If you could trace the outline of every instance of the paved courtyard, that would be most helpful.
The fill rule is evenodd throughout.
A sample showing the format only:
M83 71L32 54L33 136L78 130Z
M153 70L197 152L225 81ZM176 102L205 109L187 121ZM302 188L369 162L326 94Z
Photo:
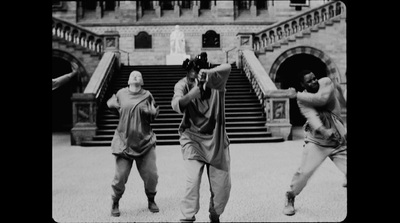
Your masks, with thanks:
M157 163L159 175L158 193L156 197L156 202L160 209L160 213L152 213L148 211L143 185L135 166L132 170L127 184L125 193L120 202L121 217L110 217L111 193L111 183L114 172L114 160L109 147L89 147L71 146L69 133L53 133L52 166L52 218L58 222L176 222L182 217L178 206L184 190L185 182L182 158L179 146L157 146ZM293 140L279 143L247 144L234 144L230 145L231 157L231 168L232 186L230 199L223 214L220 218L221 222L339 222L345 220L347 213L347 189L342 187L345 178L332 162L328 159L323 163L310 180L308 185L296 199L295 206L297 213L293 216L285 216L282 212L284 201L284 195L289 186L292 176L300 163L303 142L301 132L297 130ZM208 222L208 207L210 194L207 176L204 171L201 188L200 210L196 216L198 222Z

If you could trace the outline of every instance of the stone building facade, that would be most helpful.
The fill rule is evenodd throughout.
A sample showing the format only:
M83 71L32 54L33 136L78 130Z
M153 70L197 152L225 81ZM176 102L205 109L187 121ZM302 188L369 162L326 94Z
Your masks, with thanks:
M235 62L235 54L233 48L237 47L237 34L243 32L258 32L279 21L297 14L302 11L324 4L327 0L304 1L304 6L300 8L293 6L292 1L262 0L202 1L81 1L77 2L69 1L60 1L53 4L53 16L77 24L100 34L110 31L117 31L120 35L121 63L135 65L159 65L166 64L166 56L169 52L169 36L175 25L180 25L180 29L185 33L186 41L186 54L193 56L204 51L208 53L210 62L219 63L226 62L226 51L230 51L228 55L228 62ZM213 31L221 36L219 47L204 47L202 37L209 31ZM151 40L151 48L135 48L135 39L140 33L148 35Z

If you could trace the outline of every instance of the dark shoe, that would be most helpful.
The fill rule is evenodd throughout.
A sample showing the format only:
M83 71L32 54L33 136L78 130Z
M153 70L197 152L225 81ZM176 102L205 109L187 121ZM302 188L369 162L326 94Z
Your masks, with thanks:
M285 196L285 206L283 210L283 213L286 215L290 216L295 214L295 210L294 206L295 196L292 192L288 191Z
M220 223L219 216L219 215L214 214L210 214L209 217L211 223Z
M150 212L154 213L159 212L159 208L158 207L154 201L148 201L148 208L150 211Z
M117 201L112 201L111 214L111 216L115 217L119 217L120 215L119 206L119 202Z
M196 219L194 215L192 218L188 218L180 219L180 222L192 222L196 221Z

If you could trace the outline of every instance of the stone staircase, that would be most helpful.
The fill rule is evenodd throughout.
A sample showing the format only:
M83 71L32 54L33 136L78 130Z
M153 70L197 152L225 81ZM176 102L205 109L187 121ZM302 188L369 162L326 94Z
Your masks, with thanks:
M130 72L134 70L138 70L142 73L145 84L143 88L150 91L155 99L156 103L160 106L160 113L156 120L151 125L157 137L157 145L179 145L179 141L178 128L183 116L173 111L170 104L173 96L173 91L175 83L186 75L185 71L178 65L137 66L123 66L120 68L120 73L116 73L112 78L105 94L105 99L98 111L97 129L96 136L90 141L83 141L80 146L110 146L113 135L118 123L118 114L107 108L106 101L121 88L126 87ZM281 137L273 137L265 126L266 121L263 109L247 78L243 72L234 65L232 65L232 71L227 83L226 104L226 129L231 143L250 143L273 142L281 142L285 140Z

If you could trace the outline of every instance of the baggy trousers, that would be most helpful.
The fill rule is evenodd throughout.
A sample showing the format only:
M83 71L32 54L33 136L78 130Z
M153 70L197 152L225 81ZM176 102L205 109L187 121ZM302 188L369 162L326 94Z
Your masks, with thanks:
M346 176L347 172L347 146L343 145L337 148L327 147L323 147L315 144L311 142L309 142L304 145L301 163L300 166L294 175L292 179L290 187L296 197L303 189L306 185L308 181L315 171L322 163L328 156L331 159L341 172Z
M144 155L140 157L133 158L122 155L115 155L116 163L115 174L114 178L112 182L112 187L113 191L112 198L114 201L118 201L122 196L125 190L125 184L127 183L129 175L133 165L133 161L136 161L136 166L141 177L144 183L145 192L148 198L154 198L158 181L158 176L156 162L156 155L155 146Z
M221 170L214 167L201 161L195 160L184 160L184 165L186 172L186 190L183 198L180 205L181 211L185 218L192 218L199 211L200 207L199 199L200 193L199 193L202 175L203 174L204 166L206 166L210 187L211 196L210 201L209 212L212 214L220 215L222 214L229 199L230 194L231 186L230 170L226 171Z

